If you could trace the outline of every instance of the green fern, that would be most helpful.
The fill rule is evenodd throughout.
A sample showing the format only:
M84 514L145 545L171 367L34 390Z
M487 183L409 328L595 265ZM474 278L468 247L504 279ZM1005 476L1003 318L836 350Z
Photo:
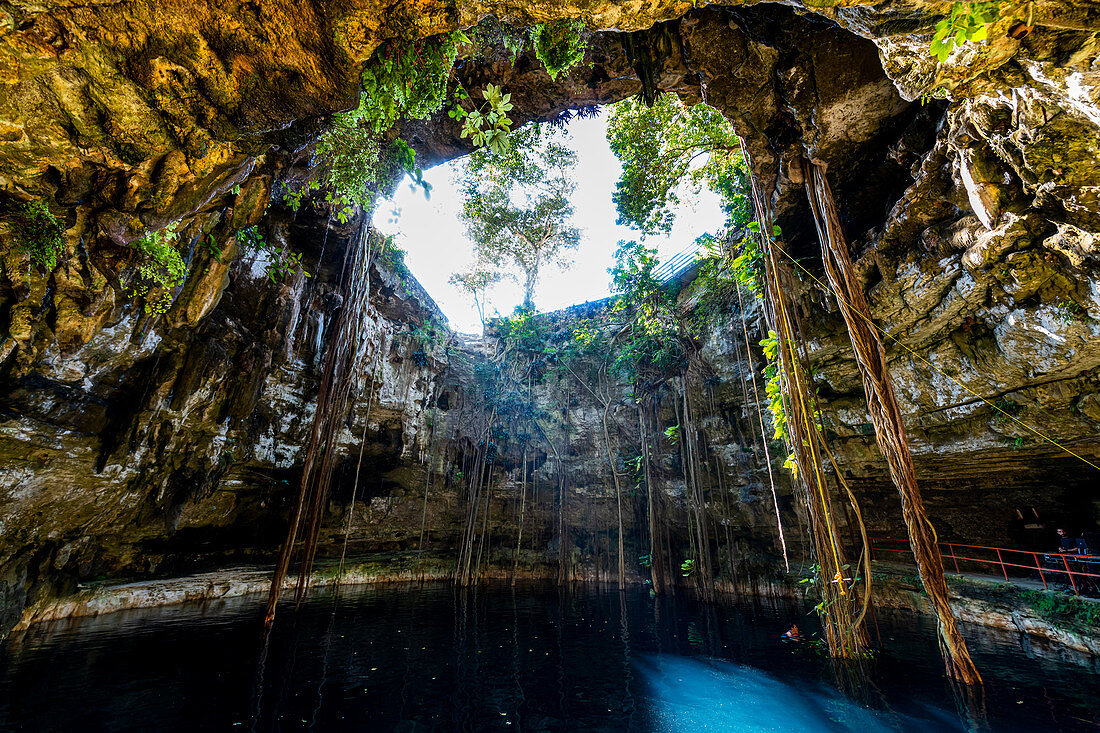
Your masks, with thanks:
M187 269L175 244L177 236L173 224L161 230L148 233L130 245L139 253L139 262L136 270L137 280L128 289L127 294L132 297L145 297L144 310L149 316L157 316L167 311L173 300L172 291L183 282L187 274Z
M567 72L582 60L588 43L582 34L584 27L583 23L571 20L558 20L535 26L531 34L532 43L536 56L546 69L552 79L556 80L559 75Z

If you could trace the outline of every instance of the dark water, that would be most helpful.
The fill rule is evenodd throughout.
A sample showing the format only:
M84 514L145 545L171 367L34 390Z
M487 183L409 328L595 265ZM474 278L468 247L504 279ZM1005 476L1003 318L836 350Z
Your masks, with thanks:
M782 643L778 638L793 618L810 631L814 623L793 607L749 606L714 608L683 599L653 601L643 591L551 590L493 587L463 594L446 584L345 589L336 603L328 593L314 597L300 614L284 609L265 653L260 627L261 601L253 599L121 613L94 619L38 626L5 642L0 663L0 724L4 729L83 731L161 730L556 731L920 731L1097 731L1099 677L1079 666L1029 657L1014 639L998 640L969 627L976 659L987 681L982 721L982 701L960 699L944 679L930 623L909 617L879 617L879 632L891 650L875 659L865 684L841 676L842 694L834 668L809 644Z

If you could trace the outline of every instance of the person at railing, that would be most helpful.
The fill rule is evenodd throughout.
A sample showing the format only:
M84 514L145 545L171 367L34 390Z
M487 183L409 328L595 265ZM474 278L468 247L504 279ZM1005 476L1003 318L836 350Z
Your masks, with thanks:
M1078 540L1072 537L1062 528L1056 529L1059 540L1059 545L1058 552L1065 554L1079 554Z

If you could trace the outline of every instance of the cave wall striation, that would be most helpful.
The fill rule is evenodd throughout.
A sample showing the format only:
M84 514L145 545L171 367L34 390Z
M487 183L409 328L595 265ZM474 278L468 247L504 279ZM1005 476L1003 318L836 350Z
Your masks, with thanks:
M718 3L700 10L680 1L385 3L358 0L322 8L282 2L230 4L194 2L110 4L0 3L0 206L42 198L65 223L64 249L50 273L35 267L12 243L12 219L0 222L0 625L10 627L27 603L101 580L164 575L269 559L283 536L312 420L322 357L341 298L335 285L348 241L365 233L363 217L339 224L321 200L292 211L278 201L281 188L302 174L328 115L356 104L359 68L382 42L468 27L490 12L521 25L578 16L594 31L585 62L554 83L529 54L514 61L461 57L454 72L469 89L493 81L512 93L518 121L560 119L576 109L659 88L721 109L745 138L757 187L804 270L796 294L827 430L874 534L901 536L900 509L871 434L846 330L822 278L815 232L798 172L802 156L826 167L851 249L884 339L929 511L943 539L997 544L1024 543L1016 511L1036 509L1042 522L1092 523L1100 512L1096 472L1012 418L1100 464L1100 5L1094 2L1031 2L1033 30L1020 39L1015 16L996 21L986 44L966 44L940 65L926 50L933 26L948 2ZM372 268L365 364L344 429L324 548L335 553L351 516L352 550L454 550L466 522L470 470L482 440L476 363L498 347L453 333L411 274L383 258ZM615 497L599 406L577 385L552 380L530 386L539 408L553 417L525 462L519 443L505 445L483 518L486 562L510 563L524 511L523 566L533 571L567 557L576 576L590 577L614 567ZM781 564L749 356L759 373L762 323L756 304L730 302L700 338L689 375L666 386L655 415L661 427L675 426L682 394L688 392L707 466L702 481L720 575L764 572ZM175 223L188 274L167 314L151 318L129 294L135 265L130 245L145 232ZM671 554L685 552L685 464L667 442L654 458ZM443 115L397 126L428 165L469 151L454 122ZM236 233L251 226L298 254L312 277L266 278L264 255L241 250ZM608 412L615 451L642 444L628 385L613 385ZM804 557L798 504L773 449L776 491L793 556ZM628 485L629 554L642 555L649 543L637 487ZM565 476L569 548L561 548L561 476ZM696 305L690 286L679 298L685 320Z

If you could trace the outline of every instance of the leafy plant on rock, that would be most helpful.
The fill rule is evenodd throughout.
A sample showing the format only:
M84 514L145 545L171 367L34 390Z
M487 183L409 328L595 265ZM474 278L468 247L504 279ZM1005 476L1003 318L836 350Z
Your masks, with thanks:
M462 103L471 98L462 86L456 92L456 104L447 114L453 118L462 122L461 138L470 138L475 147L487 146L493 154L504 155L508 149L508 140L512 121L506 114L512 110L511 95L503 92L500 86L487 84L483 93L484 103L480 107L476 106L468 112Z
M4 217L9 220L11 241L15 248L26 253L33 262L48 272L56 267L58 256L64 248L64 236L62 223L50 212L46 202L39 200L22 203L14 213Z
M174 230L175 226L171 225L163 229L147 233L129 246L138 253L138 264L136 270L136 279L127 290L129 297L145 297L144 312L151 316L160 315L167 311L173 300L172 291L186 279L187 269L176 246L177 235Z
M286 245L279 247L267 240L256 226L237 231L237 239L240 246L247 251L263 253L267 262L265 274L272 283L282 282L288 275L300 272L306 277L311 277L310 273L306 271L301 259L301 253L292 252Z
M346 222L355 206L369 207L380 170L381 136L401 119L424 119L441 109L446 99L448 82L460 43L469 43L469 39L460 31L425 39L388 41L377 50L361 73L361 92L359 104L355 110L333 115L330 128L320 137L316 152L316 160L323 172L323 181L307 181L285 191L283 197L295 211L307 193L323 186L328 188L327 200L335 206L338 219ZM422 183L422 176L417 176L414 162L409 159L410 147L402 141L394 144L393 154L399 166L414 170L414 179Z
M531 33L531 40L536 56L554 81L561 74L566 73L583 59L587 44L584 34L584 24L578 21L564 19L549 22L535 26Z
M938 21L935 26L935 31L930 46L930 52L941 63L945 62L952 51L968 42L985 41L988 37L988 27L999 15L999 2L954 2L949 15Z
M655 250L632 241L621 242L616 254L616 263L612 270L612 291L618 295L612 309L612 315L624 318L629 323L620 336L622 344L610 368L615 374L628 379L654 381L669 373L680 364L684 354L679 337L679 323L674 310L675 297L654 274L658 261Z

